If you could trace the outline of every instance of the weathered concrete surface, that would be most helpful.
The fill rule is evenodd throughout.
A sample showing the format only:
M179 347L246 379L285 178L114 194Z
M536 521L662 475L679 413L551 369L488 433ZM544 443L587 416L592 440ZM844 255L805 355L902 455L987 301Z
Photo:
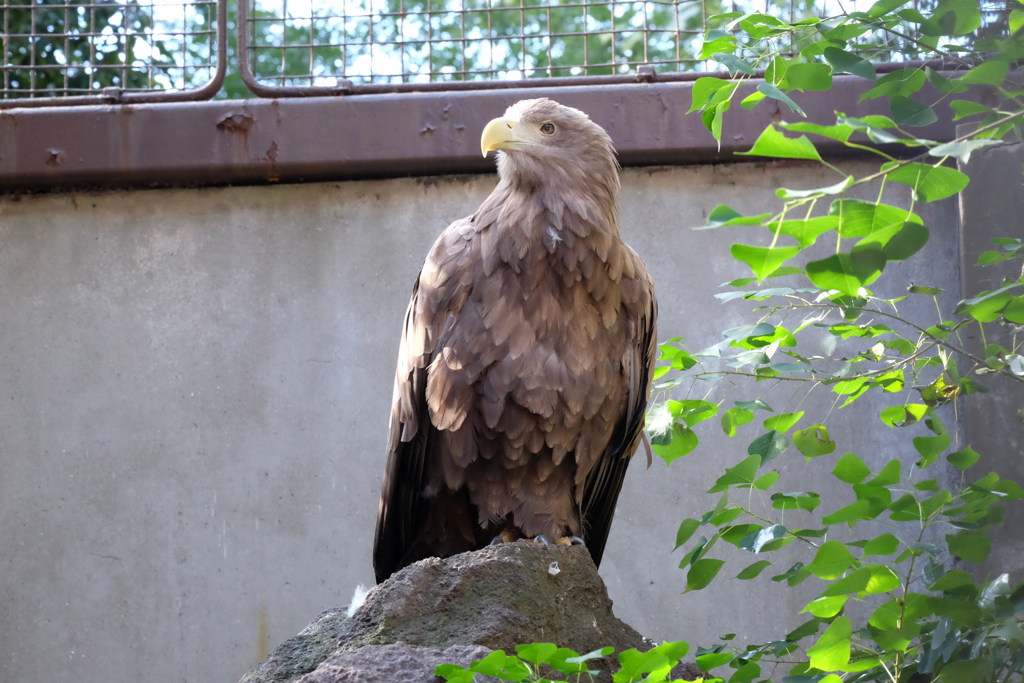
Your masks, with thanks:
M634 648L645 650L655 645L613 615L611 601L587 550L580 547L542 546L526 541L490 547L443 560L431 557L403 569L370 591L363 605L349 618L342 610L328 610L302 632L277 648L239 683L284 683L292 681L338 653L361 651L366 647L396 643L428 648L435 654L454 645L474 645L514 653L516 645L534 642L553 642L583 654L611 645L618 652ZM345 660L350 669L361 665L372 671L380 664L374 657L362 662L354 654ZM616 659L593 660L596 667L607 671ZM379 654L374 649L363 654Z
M968 298L999 287L1003 277L1020 277L1020 261L1015 261L984 267L975 267L982 252L1001 249L990 240L1002 237L1021 237L1024 233L1024 145L1014 143L980 150L959 168L972 179L960 196L961 224L961 263L964 297ZM991 389L989 393L971 395L966 404L969 428L968 437L974 449L987 457L969 472L977 478L995 470L1001 477L1024 482L1024 384L1005 377L990 374L976 378ZM1024 505L1008 506L1005 524L995 530L992 558L979 568L979 579L993 578L1006 570L1010 572L1011 585L1024 579ZM984 342L975 324L963 328L962 338L967 348L981 356L986 342L1012 347L1013 334L1011 330L988 324Z
M0 681L235 681L279 643L297 633L326 606L346 604L356 583L373 584L370 556L399 331L414 277L431 242L446 224L473 211L496 181L490 176L347 183L0 198L0 531ZM713 419L697 427L708 450L665 467L659 460L650 471L635 462L626 479L601 570L619 617L649 637L707 645L729 631L762 641L798 624L799 594L762 577L680 596L686 577L672 551L678 522L712 508L716 497L705 493L722 469L744 458L750 438L727 439ZM802 162L626 170L619 217L624 237L645 258L658 286L661 338L681 336L696 350L716 340L717 331L746 321L741 302L722 305L712 297L722 283L747 274L728 254L730 242L768 239L753 227L691 232L718 203L751 212L776 205L775 188L817 188L823 181L820 167ZM946 289L939 302L949 311L959 295L956 200L917 206L934 237L889 289L897 294L908 280ZM865 431L854 422L832 430L842 452L855 451L876 467L891 457L916 458L905 433ZM836 507L846 503L829 474L835 460L820 458L784 490L818 490ZM831 402L826 393L794 397L813 419L823 417ZM930 299L902 303L900 311L931 322L937 318ZM865 398L845 411L872 421L887 403ZM785 475L806 469L789 453L775 461ZM907 206L906 188L888 184L889 199ZM847 170L863 174L872 166L855 162Z

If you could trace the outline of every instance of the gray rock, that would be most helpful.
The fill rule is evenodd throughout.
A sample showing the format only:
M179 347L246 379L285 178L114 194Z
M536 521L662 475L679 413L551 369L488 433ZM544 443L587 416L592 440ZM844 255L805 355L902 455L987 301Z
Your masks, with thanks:
M443 650L410 646L404 643L382 645L368 645L333 656L311 673L299 679L298 683L433 683L440 679L433 674L434 668L441 664L455 664L467 666L473 661L481 659L492 651L484 647L476 645L453 645ZM486 677L487 681L498 680ZM483 683L484 677L477 677Z
M290 683L309 673L308 681L377 680L368 673L364 679L354 673L361 658L370 666L400 652L409 661L421 654L427 663L453 646L475 646L514 653L516 644L548 641L583 654L610 645L618 652L629 648L647 649L654 644L614 616L606 588L585 547L544 546L522 541L490 547L444 559L430 558L407 567L370 591L364 604L349 619L343 609L327 610L303 631L277 648L258 666L241 679L240 683ZM607 670L615 660L593 660L595 667ZM335 675L322 672L316 667L329 664L337 669ZM402 643L404 649L366 648Z

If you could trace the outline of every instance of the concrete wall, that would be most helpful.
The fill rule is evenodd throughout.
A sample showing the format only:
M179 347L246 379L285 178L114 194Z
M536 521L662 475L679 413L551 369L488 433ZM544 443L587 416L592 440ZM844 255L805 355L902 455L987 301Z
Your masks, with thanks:
M447 223L470 212L494 186L494 175L343 183L0 198L0 681L234 681L271 647L301 629L324 608L346 604L356 583L372 584L371 551L399 329L412 283L430 243ZM672 548L678 523L713 506L705 492L724 468L745 457L750 437L728 440L712 419L700 429L708 448L668 467L658 460L649 471L637 460L627 477L602 569L619 616L649 636L705 644L730 631L761 639L785 632L784 615L795 614L799 595L766 579L681 596L686 581ZM745 321L743 304L720 305L713 297L721 283L746 274L727 254L730 242L755 239L749 229L690 232L717 203L753 212L773 201L775 187L807 188L822 185L820 166L788 163L626 170L620 207L622 234L647 261L656 280L661 304L660 337L684 336L694 350L716 341L717 331ZM917 207L933 231L930 245L892 285L894 295L909 281L945 288L941 301L948 310L959 295L956 203L949 200ZM832 421L841 452L856 451L870 463L915 455L904 435L859 431L853 421ZM836 491L827 479L835 459L821 458L804 482L790 482L784 490ZM823 388L803 400L810 419L823 416L832 400ZM871 419L886 402L871 399L847 409L849 417ZM932 321L933 303L923 296L900 310ZM788 454L775 461L782 471L796 466L798 455ZM896 186L890 199L905 204L909 198ZM865 173L871 165L850 162L849 171ZM781 409L793 393L770 399ZM846 504L832 495L826 506Z
M1020 261L1013 261L986 267L974 267L983 252L999 248L990 241L1002 237L1021 237L1024 233L1024 183L1024 145L1016 143L981 150L960 167L972 180L960 195L962 286L965 298L1000 287L1003 279L1020 277ZM977 452L996 456L994 462L978 464L976 473L979 477L994 469L1001 477L1024 483L1024 384L999 375L987 375L979 379L991 389L989 393L975 395L967 405L970 441ZM1008 506L1004 525L996 529L993 556L981 569L988 577L1010 570L1013 582L1024 578L1024 504ZM964 342L974 349L984 349L984 342L1000 344L1007 348L1013 348L1014 331L993 324L986 326L986 339L982 341L978 326L972 325L963 330ZM969 128L961 125L957 135L967 134ZM1015 340L1020 344L1021 334L1017 331Z

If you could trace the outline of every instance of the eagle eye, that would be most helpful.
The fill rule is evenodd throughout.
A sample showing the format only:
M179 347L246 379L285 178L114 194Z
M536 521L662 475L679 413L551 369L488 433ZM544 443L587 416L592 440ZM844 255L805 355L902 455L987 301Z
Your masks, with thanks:
M541 132L547 135L550 135L554 133L556 129L554 123L548 122L543 124L540 128Z

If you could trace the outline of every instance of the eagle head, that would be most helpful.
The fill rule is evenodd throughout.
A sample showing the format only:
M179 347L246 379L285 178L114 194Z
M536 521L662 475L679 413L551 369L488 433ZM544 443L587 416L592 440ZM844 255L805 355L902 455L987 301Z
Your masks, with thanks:
M481 150L485 157L489 151L497 151L498 172L501 177L518 185L524 184L534 186L539 183L563 182L571 185L600 186L615 193L618 188L618 167L612 141L606 132L583 112L545 98L520 101L508 108L503 116L489 122L482 133Z

